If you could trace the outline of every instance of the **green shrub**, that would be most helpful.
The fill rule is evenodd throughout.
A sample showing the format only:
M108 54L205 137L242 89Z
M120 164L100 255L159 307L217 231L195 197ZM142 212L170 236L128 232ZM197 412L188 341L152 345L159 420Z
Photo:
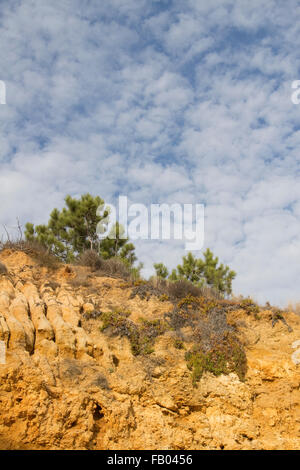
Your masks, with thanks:
M166 294L162 294L159 298L160 301L162 302L169 301L169 296Z
M231 304L211 298L202 296L198 297L188 294L186 297L182 298L175 303L172 311L165 314L169 327L177 332L184 327L189 327L188 333L184 333L184 339L194 343L194 347L186 353L186 358L188 367L192 372L192 377L194 386L206 370L216 375L225 374L232 372L236 372L240 379L244 379L247 367L247 361L243 346L235 335L234 328L227 321L227 310L233 309ZM174 342L175 347L180 347L182 338L178 337Z
M184 342L181 340L177 338L174 341L174 346L175 348L180 350L184 349Z
M244 299L240 302L240 307L249 315L255 315L253 316L257 319L261 318L259 316L260 309L258 305L249 297Z
M102 313L101 317L102 323L101 332L109 328L111 329L111 334L114 335L127 336L130 342L133 355L146 355L150 354L154 351L153 347L155 342L156 337L164 333L165 329L165 324L160 320L151 321L144 319L140 319L139 325L137 325L126 317L130 314L130 312L114 310L114 311Z
M145 280L143 279L137 279L139 280L135 280L133 283L133 286L136 287L143 286L147 286L148 284L149 283Z
M160 288L156 287L150 281L146 281L141 279L133 283L133 288L130 296L130 300L137 296L141 299L144 300L149 300L151 296L161 297L162 293L162 292Z
M177 305L178 305L179 308L181 308L192 307L190 306L196 307L200 306L200 302L201 302L199 297L191 296L193 295L189 294L188 295L180 300Z
M194 386L200 379L204 372L210 372L217 376L234 372L237 374L240 380L244 380L247 369L247 365L246 356L243 348L239 341L233 335L229 334L220 341L216 341L209 351L204 351L197 347L187 352L185 356L188 368L192 371L192 380Z
M289 332L293 332L293 328L289 325L284 317L283 313L284 312L277 308L273 308L272 310L272 314L271 318L272 322L272 328L274 327L277 322L282 321L285 326L287 327Z

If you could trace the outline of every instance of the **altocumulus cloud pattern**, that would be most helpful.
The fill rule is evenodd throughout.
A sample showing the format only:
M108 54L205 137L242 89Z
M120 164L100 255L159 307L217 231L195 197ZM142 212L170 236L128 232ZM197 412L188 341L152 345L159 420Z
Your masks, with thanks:
M299 60L300 7L297 0L254 0L250 2L241 0L189 0L181 1L117 0L89 1L79 0L27 1L12 1L1 3L0 30L1 53L0 78L6 85L6 105L0 106L0 182L1 222L13 227L17 215L23 224L29 220L35 223L46 222L53 206L61 207L66 193L76 196L88 191L113 203L119 194L126 194L131 201L145 203L202 203L206 204L205 245L239 273L233 285L235 293L253 294L257 300L283 304L299 298L298 282L300 278L300 186L299 181L300 107L291 102L291 82L300 79ZM178 242L139 241L136 252L145 263L145 274L150 274L153 262L162 261L171 267L180 261L184 246Z

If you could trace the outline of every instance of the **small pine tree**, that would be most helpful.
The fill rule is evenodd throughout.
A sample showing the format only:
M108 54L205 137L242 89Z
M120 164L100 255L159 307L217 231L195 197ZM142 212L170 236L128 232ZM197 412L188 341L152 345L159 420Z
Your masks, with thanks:
M156 263L152 266L154 266L156 272L156 276L160 279L165 279L168 277L169 273L169 272L166 266L162 263Z
M175 281L179 280L179 277L176 269L173 269L168 279L171 281Z
M232 282L236 275L236 273L227 266L222 264L218 265L219 261L218 257L215 257L209 248L204 253L204 259L198 259L190 252L182 258L182 264L177 266L177 270L173 268L171 275L169 276L169 280L174 281L184 279L189 281L200 287L205 286L211 287L224 294L230 295L232 292Z
M105 211L101 216L97 212L98 206L103 206L104 202L99 196L94 197L89 194L85 194L79 199L75 199L68 195L65 199L66 206L60 212L57 208L52 211L47 225L39 225L35 226L31 223L26 224L25 236L26 240L39 242L44 246L52 253L64 261L68 262L73 260L78 254L82 253L86 250L94 250L106 258L118 256L126 260L131 266L136 261L134 245L126 239L120 239L123 228L116 224L116 239L105 238L104 240L100 241L97 231L98 224L109 216L108 211Z
M197 283L201 282L202 271L202 267L200 262L201 260L195 258L191 252L190 252L186 255L188 256L183 256L182 261L182 265L178 265L177 268L179 276L179 278L183 278L193 283Z
M128 243L128 239L123 238L124 234L124 228L117 222L112 228L108 237L102 240L100 246L100 253L103 258L106 259L118 256L124 260L126 260L129 266L133 266L137 258L135 254L135 247L132 243Z
M222 264L218 265L219 260L218 257L214 257L213 253L208 248L204 253L204 261L200 260L201 267L205 280L206 284L213 287L222 293L229 295L232 293L232 282L236 275L236 273L232 270L230 270L229 266L225 266Z

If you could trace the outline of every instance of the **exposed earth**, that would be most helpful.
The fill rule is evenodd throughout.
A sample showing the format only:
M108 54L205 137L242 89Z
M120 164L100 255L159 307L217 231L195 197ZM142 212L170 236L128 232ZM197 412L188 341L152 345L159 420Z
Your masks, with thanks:
M6 345L5 363L0 365L0 449L7 449L282 449L300 449L300 369L298 351L300 344L300 317L291 312L284 315L289 328L283 321L272 322L272 311L260 309L259 316L249 314L237 306L227 312L228 323L234 326L246 352L247 369L244 381L234 372L218 375L206 371L193 385L191 370L187 367L186 352L189 347L188 341L178 346L173 328L161 332L150 347L147 343L143 354L134 353L132 344L125 334L111 334L108 312L123 312L129 325L141 325L141 318L156 326L174 306L170 301L154 293L144 298L132 295L133 288L130 282L115 278L100 276L81 266L61 266L53 271L43 266L25 253L7 250L0 253L0 260L8 270L0 276L0 338ZM80 277L86 281L76 284L73 280Z

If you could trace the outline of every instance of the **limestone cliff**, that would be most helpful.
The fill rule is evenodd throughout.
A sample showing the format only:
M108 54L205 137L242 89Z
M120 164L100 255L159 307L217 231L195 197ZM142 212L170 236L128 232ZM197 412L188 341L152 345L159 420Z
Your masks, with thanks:
M62 266L56 271L48 271L24 253L7 250L1 253L0 258L7 268L7 272L0 276L0 339L6 346L6 362L0 365L0 449L296 449L300 447L300 411L299 368L295 346L300 339L300 317L292 313L286 314L286 319L293 331L289 331L284 323L279 321L272 326L270 311L262 311L258 319L238 309L230 311L228 321L235 325L246 350L248 366L245 380L241 382L235 373L217 376L206 372L194 387L185 358L185 349L176 348L172 328L156 338L153 353L134 355L128 338L123 335L109 335L103 328L100 312L126 310L128 319L137 324L140 317L156 321L172 308L169 302L154 295L148 298L132 297L132 287L123 280L93 275L81 286L71 282L75 276L87 276L87 268Z

